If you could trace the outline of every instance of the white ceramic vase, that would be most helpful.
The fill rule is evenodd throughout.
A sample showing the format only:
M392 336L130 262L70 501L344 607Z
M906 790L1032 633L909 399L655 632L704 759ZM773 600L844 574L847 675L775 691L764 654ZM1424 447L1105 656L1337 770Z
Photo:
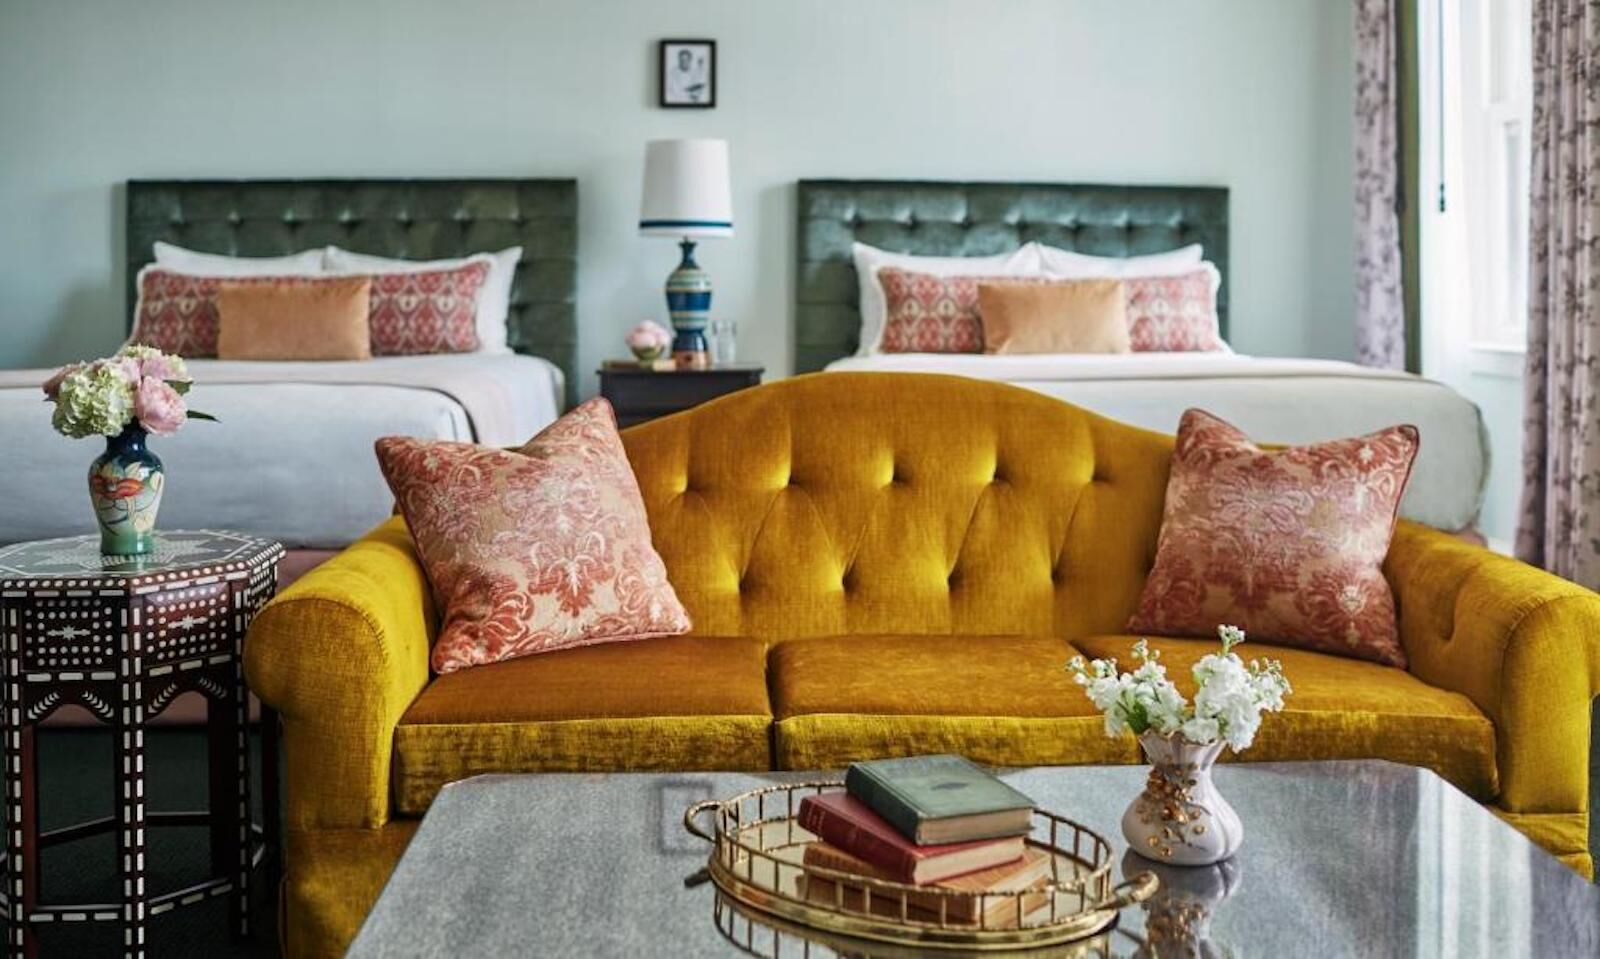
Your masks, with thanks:
M1237 853L1243 838L1242 824L1236 812L1217 790L1212 780L1212 768L1225 744L1196 745L1177 735L1163 735L1148 732L1138 738L1152 768L1144 790L1130 805L1122 820L1123 833L1133 851L1155 862L1186 866L1206 866L1225 860Z

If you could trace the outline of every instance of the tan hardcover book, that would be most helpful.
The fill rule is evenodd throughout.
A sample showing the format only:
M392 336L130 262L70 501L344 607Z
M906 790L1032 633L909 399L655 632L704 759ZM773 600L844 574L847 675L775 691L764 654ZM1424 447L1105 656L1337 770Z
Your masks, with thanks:
M603 367L608 370L644 370L658 372L671 372L677 370L677 364L672 358L667 357L651 361L609 359L603 362Z
M1022 897L1023 917L1047 903L1051 861L1050 853L1029 846L1019 860L929 884L929 888L970 894L947 897L931 891L909 893L906 898L917 920L937 921L942 903L947 923L977 924L981 903L987 928L1014 928L1017 924L1017 900L1013 897L982 897L980 893L1041 890ZM895 881L886 871L819 840L808 845L803 856L805 865L890 881ZM841 900L846 908L861 910L863 897L861 886L807 876L805 896L819 903L832 904ZM895 917L899 910L897 898L874 897L872 913Z

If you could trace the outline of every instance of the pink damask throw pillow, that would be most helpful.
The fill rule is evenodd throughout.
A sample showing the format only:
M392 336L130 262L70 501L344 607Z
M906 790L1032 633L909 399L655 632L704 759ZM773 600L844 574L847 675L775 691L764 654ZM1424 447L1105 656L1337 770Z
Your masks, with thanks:
M1155 562L1128 628L1133 633L1205 637L1225 622L1243 627L1252 639L1374 661L1404 669L1407 660L1398 638L1393 594L1381 570L1419 443L1417 428L1405 424L1360 437L1276 450L1262 450L1237 428L1201 410L1186 411L1178 431Z
M442 625L432 655L432 667L439 673L577 646L680 634L690 630L690 620L668 580L664 564L653 547L645 508L607 401L596 398L575 408L515 452L466 443L386 437L375 444L380 465L405 517L441 611Z

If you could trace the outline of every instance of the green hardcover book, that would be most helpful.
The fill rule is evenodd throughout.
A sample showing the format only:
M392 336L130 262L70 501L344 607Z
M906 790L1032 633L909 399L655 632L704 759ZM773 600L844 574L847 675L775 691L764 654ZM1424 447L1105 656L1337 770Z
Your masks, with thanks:
M1033 803L1029 798L961 756L935 755L852 763L847 772L846 789L852 796L865 803L908 839L919 845L954 843L1025 835L1030 831Z

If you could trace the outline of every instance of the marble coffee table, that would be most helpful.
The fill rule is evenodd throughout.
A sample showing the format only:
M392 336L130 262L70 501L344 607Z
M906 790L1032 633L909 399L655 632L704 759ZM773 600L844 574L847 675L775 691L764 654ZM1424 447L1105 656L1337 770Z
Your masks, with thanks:
M1121 926L1095 956L1213 955L1355 957L1600 956L1600 891L1431 772L1382 761L1225 765L1215 778L1246 824L1245 846L1233 861L1206 869L1156 868L1164 887L1151 901L1124 911ZM812 780L817 774L596 774L481 777L448 786L436 800L349 953L353 959L497 956L831 956L837 950L730 907L710 884L687 889L683 881L705 863L709 846L685 832L680 821L687 805L776 782ZM1117 823L1147 773L1143 767L1064 767L1013 771L1003 777L1043 805L1084 823L1124 848ZM1151 865L1129 852L1117 872L1135 874ZM851 955L883 953L871 945Z

